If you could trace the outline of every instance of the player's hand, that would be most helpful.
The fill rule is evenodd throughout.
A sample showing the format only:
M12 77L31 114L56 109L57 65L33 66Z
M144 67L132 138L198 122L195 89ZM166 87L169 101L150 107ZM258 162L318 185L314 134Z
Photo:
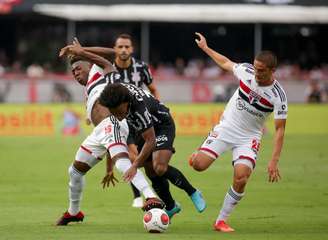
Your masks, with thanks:
M132 165L126 172L123 177L123 180L127 182L131 181L133 179L137 172L137 167L136 167Z
M74 37L73 40L73 45L77 45L81 47L82 47L82 46L79 41L77 37Z
M280 173L278 168L278 164L277 161L271 160L268 165L268 169L267 169L269 177L269 182L278 182L281 178Z
M197 32L194 33L198 36L199 39L195 38L195 42L197 43L198 47L202 49L203 50L207 48L208 47L207 44L206 38L201 34Z
M74 46L72 45L68 45L66 46L60 50L59 55L59 57L64 57L70 54L70 47Z
M69 53L77 56L80 56L84 50L83 49L81 46L81 45L76 44L74 45L70 45L69 48Z
M103 189L110 186L110 184L114 185L112 186L115 187L115 183L118 183L118 181L115 177L113 171L111 171L107 173L103 179L101 183L103 184Z

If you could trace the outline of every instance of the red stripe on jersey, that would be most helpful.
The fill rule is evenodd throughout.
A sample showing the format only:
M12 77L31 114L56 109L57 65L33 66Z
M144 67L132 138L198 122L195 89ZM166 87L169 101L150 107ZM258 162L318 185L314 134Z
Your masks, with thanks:
M251 89L247 86L240 80L240 88L245 92L248 94L250 93Z
M218 158L219 155L217 153L210 149L202 147L203 148L200 148L197 150L204 151L208 152L214 156L216 157L214 158Z
M240 159L245 159L251 161L251 162L253 166L254 169L256 164L256 163L254 159L250 157L242 155L241 155L237 158Z
M95 81L102 76L99 72L96 72L88 82L87 85L87 87L93 82Z
M80 147L82 147L80 148L92 155L92 151L81 145Z
M245 92L249 95L252 90L240 80L240 88ZM259 101L259 102L267 107L268 107L272 108L273 106L269 101L261 96L260 100Z
M114 143L110 145L109 145L107 149L111 148L112 147L117 145L121 145L126 147L127 145L123 143Z

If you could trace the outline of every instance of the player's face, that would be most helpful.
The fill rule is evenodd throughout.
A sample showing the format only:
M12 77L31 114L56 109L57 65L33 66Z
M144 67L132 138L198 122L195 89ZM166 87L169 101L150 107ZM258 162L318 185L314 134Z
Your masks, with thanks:
M125 103L123 103L119 105L119 106L115 108L111 108L110 111L117 119L121 121L128 115L129 111L129 103L127 102Z
M129 39L122 38L118 38L116 41L114 48L116 54L121 61L126 61L130 59L132 52L133 54L133 49L131 40Z
M274 71L275 70L271 69L264 64L264 63L257 60L254 60L254 63L253 63L255 71L255 76L256 82L260 85L266 85L271 83L272 81L272 75Z
M91 67L89 63L81 61L79 61L74 63L73 62L72 69L72 73L74 77L77 82L84 86L86 86L88 79L88 75Z

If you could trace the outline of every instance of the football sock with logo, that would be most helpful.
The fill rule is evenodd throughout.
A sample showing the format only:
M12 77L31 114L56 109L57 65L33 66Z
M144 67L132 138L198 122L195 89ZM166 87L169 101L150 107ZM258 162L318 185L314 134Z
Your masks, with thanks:
M151 188L149 184L146 180L145 177L142 172L138 169L136 174L132 180L131 181L134 186L143 194L145 198L152 198L157 196ZM127 158L119 158L115 163L115 167L123 174L131 167L131 163L129 159Z
M163 177L167 178L170 182L179 188L184 190L189 196L193 194L196 190L189 182L186 178L181 171L172 166L169 165L167 169L167 170L163 176Z
M82 198L82 194L85 183L85 178L84 173L83 173L79 171L72 165L71 165L68 170L70 178L69 187L69 205L68 212L72 215L76 215L80 210L80 202Z
M131 188L133 193L133 197L136 198L140 197L141 195L139 190L131 183Z
M226 194L221 210L217 218L217 221L222 220L226 221L229 216L235 207L239 202L241 200L245 193L238 193L234 190L232 186L231 186Z
M163 177L159 176L154 176L156 177L150 177L151 183L152 181L152 186L155 191L160 198L165 204L166 205L166 209L170 210L175 206L175 202L170 192L169 188L169 184L168 180Z

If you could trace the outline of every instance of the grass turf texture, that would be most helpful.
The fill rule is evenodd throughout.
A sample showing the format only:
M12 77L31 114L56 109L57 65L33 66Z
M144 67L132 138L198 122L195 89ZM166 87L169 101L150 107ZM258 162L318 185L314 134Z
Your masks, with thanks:
M216 217L232 178L231 154L227 153L215 162L211 168L205 172L199 173L192 170L187 163L188 156L201 143L204 136L177 137L175 144L177 152L172 160L172 164L182 170L194 185L202 191L209 206L203 214L197 213L186 194L172 185L172 194L182 205L183 209L181 213L174 217L173 221L166 233L154 236L145 232L142 225L142 212L131 207L132 193L128 185L121 181L115 188L103 190L100 183L105 171L104 161L88 173L82 208L86 215L85 220L82 224L73 224L67 227L55 227L54 224L58 217L66 210L68 205L67 184L68 180L67 169L74 157L77 148L83 139L82 137L0 137L0 158L1 162L0 173L0 239L111 239L183 239L310 239L328 239L328 184L327 180L328 164L327 142L328 132L328 113L327 106L307 105L292 105L289 110L289 116L285 141L280 167L283 180L277 184L267 183L266 165L271 156L272 146L272 121L268 121L269 132L263 139L258 164L247 188L246 196L234 211L229 221L237 232L230 234L223 234L212 230L212 224ZM186 106L196 111L198 107L208 107L195 105L195 107ZM176 109L184 106L171 106Z

